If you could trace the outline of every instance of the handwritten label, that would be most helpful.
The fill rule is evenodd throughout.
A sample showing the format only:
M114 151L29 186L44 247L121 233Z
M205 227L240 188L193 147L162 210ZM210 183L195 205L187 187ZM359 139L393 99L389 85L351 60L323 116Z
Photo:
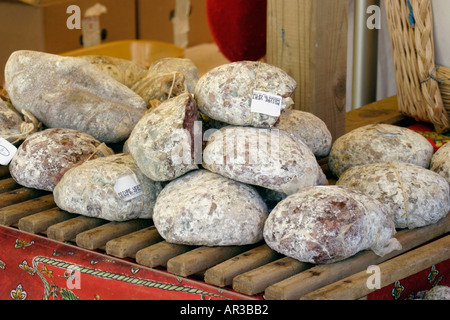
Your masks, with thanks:
M125 201L129 201L144 194L142 187L137 178L135 174L131 174L129 175L125 175L118 178L114 187L115 191L120 198Z
M9 164L16 153L17 152L17 148L12 144L4 138L0 138L0 165L4 165L5 166Z
M281 96L276 95L266 92L254 90L253 93L251 105L251 112L260 113L275 117L279 117L281 113L282 100Z

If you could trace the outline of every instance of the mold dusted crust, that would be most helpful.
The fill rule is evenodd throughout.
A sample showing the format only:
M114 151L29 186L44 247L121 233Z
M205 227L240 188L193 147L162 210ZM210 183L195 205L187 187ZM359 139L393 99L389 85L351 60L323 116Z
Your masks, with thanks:
M316 186L303 189L299 192L284 199L273 209L265 223L264 232L264 238L268 246L276 251L300 261L318 264L336 262L350 257L363 250L370 249L380 256L401 248L400 243L393 237L396 231L394 225L387 212L386 208L379 202L357 191L335 186Z
M86 55L84 56L79 56L78 58L86 60L111 77L130 88L137 82L146 76L147 72L146 68L129 60L114 57L99 55Z
M436 151L432 157L430 167L431 170L437 173L443 177L450 183L450 144L446 143Z
M195 101L189 92L185 92L177 97L167 100L151 111L147 112L137 124L131 134L126 144L129 151L135 159L139 167L148 178L157 181L170 181L190 171L198 168L193 159L193 134L194 122L199 119Z
M245 126L264 127L268 128L274 126L280 117L271 116L260 113L251 113L251 102L253 90L263 91L278 95L282 97L282 111L291 107L294 103L291 97L296 89L298 83L284 71L274 66L262 62L244 61L239 61L217 67L211 70L200 78L196 86L195 95L198 105L200 111L212 119L235 125Z
M97 151L101 143L90 135L86 133L70 129L48 129L30 135L20 146L10 164L10 169L11 175L20 185L41 190L52 191L53 189L67 171L77 165L90 159L106 156L113 153L112 149L105 147L105 154Z
M384 163L363 165L351 168L344 172L340 179L335 184L358 190L378 200L387 206L390 214L397 228L407 228L412 229L433 224L445 217L450 209L450 188L448 183L443 177L432 171L416 165L400 162Z
M111 221L125 221L135 219L150 219L153 213L153 209L157 196L162 189L161 183L150 180L142 174L131 155L127 154L118 154L89 161L68 171L54 189L54 194L55 202L59 208L66 211L86 216L100 218ZM127 201L120 198L114 188L117 182L118 178L135 174L144 194Z
M48 128L68 128L85 132L102 142L109 143L121 142L127 139L132 129L146 110L146 104L143 99L130 89L112 78L90 63L80 58L59 56L46 53L25 50L14 52L7 62L5 69L5 87L14 106L20 111L24 110L29 111Z
M153 218L157 230L166 241L179 244L213 246L243 245L256 243L262 240L263 226L268 214L267 207L257 192L253 187L234 181L205 170L196 170L176 179L168 184L159 195L155 206Z
M195 92L195 88L199 79L199 72L197 67L192 60L186 58L182 58L166 57L167 58L162 58L156 61L151 64L148 70L149 73L165 73L178 72L184 75L185 82L186 88L189 92L193 94Z
M203 153L203 167L211 171L241 182L266 188L286 194L292 194L304 187L312 186L320 184L327 184L326 178L313 153L304 143L293 137L283 130L248 127L237 127L229 126L216 131L209 138Z
M433 148L426 138L419 134L409 129L387 124L372 124L354 130L339 138L335 141L331 149L328 160L328 165L331 172L337 177L350 167L371 163L400 161L415 164L427 168L429 167L431 158L433 153Z
M304 142L313 152L318 159L326 156L329 154L332 144L332 136L325 122L313 114L311 113L298 110L288 110L281 115L279 121L275 126L278 129L287 131Z

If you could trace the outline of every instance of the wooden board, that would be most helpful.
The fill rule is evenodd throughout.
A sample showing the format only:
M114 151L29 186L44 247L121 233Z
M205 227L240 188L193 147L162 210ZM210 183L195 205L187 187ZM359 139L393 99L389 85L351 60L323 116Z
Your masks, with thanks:
M296 109L312 112L326 123L334 139L336 139L345 133L347 61L348 9L348 1L324 0L268 0L267 34L267 62L284 70L294 78L298 84L294 97Z

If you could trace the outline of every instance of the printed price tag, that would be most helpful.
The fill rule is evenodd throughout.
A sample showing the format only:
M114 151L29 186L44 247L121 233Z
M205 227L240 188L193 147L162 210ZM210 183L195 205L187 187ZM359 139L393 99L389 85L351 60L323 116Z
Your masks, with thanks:
M115 191L120 198L125 201L129 201L139 196L143 195L143 190L135 174L131 174L129 175L125 175L118 178L114 187Z
M266 92L254 90L253 93L251 105L251 112L262 113L270 116L279 117L281 113L282 98L283 97Z
M16 153L17 152L17 148L12 144L4 138L0 138L0 165L4 165L5 166L9 164Z

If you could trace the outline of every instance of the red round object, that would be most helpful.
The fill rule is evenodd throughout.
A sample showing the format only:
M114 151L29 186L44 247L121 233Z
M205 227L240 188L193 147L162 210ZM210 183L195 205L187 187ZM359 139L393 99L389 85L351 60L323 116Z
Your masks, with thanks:
M267 0L206 0L206 8L209 26L213 38L222 54L231 61L237 61L248 60L255 61L264 57L266 53L267 15Z

